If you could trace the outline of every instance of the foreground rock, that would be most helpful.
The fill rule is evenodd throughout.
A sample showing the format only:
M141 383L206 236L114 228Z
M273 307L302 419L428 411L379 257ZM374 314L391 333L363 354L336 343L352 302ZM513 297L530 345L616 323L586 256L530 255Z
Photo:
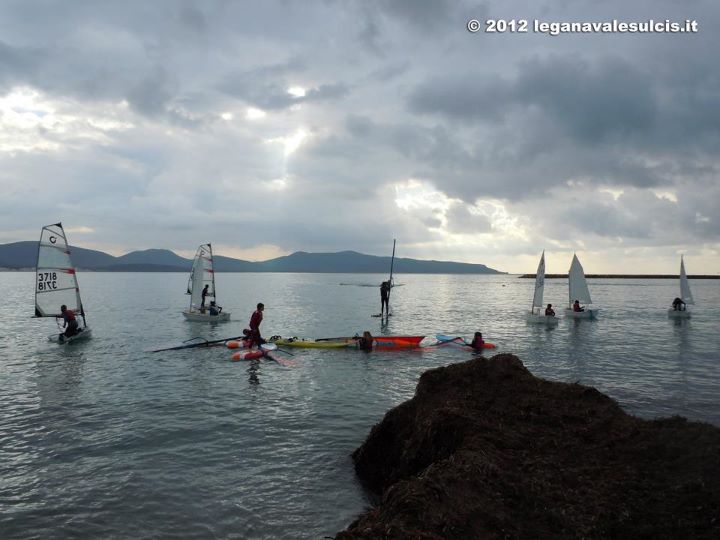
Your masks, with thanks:
M545 381L531 375L516 356L504 354L434 369L422 375L413 399L388 412L353 456L358 476L370 491L382 496L378 506L363 515L336 539L417 538L518 538L563 537L720 538L720 428L679 418L651 421L642 420L624 413L614 401L591 387Z

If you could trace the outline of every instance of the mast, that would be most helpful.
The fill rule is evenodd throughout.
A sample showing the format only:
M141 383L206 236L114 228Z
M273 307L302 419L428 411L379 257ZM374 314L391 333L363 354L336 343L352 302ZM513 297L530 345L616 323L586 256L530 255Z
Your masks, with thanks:
M386 316L389 316L390 304L390 295L392 288L392 281L394 261L396 243L396 239L393 239L393 246L391 260L390 273L389 280L390 286L388 290L388 312Z
M209 256L210 264L210 270L212 278L212 297L215 301L216 299L215 276L214 269L214 263L211 243L208 243Z

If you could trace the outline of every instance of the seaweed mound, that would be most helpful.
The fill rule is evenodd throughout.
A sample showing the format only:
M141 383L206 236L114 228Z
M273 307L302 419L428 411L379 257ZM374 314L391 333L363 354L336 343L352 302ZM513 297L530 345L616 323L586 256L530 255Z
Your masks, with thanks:
M489 359L481 358L428 371L421 376L414 398L388 412L353 456L358 476L369 491L380 497L378 506L366 512L335 538L342 539L413 538L639 537L652 538L720 538L720 428L679 418L648 421L628 415L612 399L587 386L546 381L533 376L515 355L501 354Z

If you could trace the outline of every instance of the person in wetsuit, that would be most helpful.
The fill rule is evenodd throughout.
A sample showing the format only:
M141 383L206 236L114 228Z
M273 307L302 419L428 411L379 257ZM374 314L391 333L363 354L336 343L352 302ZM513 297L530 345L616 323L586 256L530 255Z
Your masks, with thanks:
M475 332L473 340L470 345L477 353L483 350L485 342L482 336L482 333L478 331L479 332Z
M358 338L358 348L364 351L372 351L374 338L369 331L364 331L362 337Z
M75 335L79 332L79 328L74 311L69 309L68 309L66 305L61 305L61 316L64 321L63 327L65 328L65 331L60 335L68 338Z
M260 334L260 325L263 319L264 303L258 303L256 309L251 316L249 325L250 327L250 331L247 337L251 340L250 347L254 345L259 346L265 343Z
M380 314L382 318L384 310L389 316L389 298L391 286L390 280L382 282L380 287L381 301L381 312Z

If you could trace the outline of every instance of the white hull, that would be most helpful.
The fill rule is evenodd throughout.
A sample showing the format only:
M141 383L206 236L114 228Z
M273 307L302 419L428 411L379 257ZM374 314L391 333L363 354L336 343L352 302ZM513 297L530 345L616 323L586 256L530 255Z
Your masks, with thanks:
M691 318L691 312L686 310L681 310L683 311L670 309L668 311L668 317L672 319L686 319Z
M69 344L76 341L80 341L88 339L92 337L92 330L88 327L86 327L78 333L68 338L65 337L59 333L52 334L48 336L48 340L60 344Z
M558 324L558 316L547 316L543 314L532 314L528 313L526 316L526 322L530 324L543 324L549 326Z
M599 309L593 308L591 309L585 308L585 310L580 312L576 312L569 308L565 308L565 315L567 318L580 319L596 319Z
M198 311L192 310L185 310L182 312L186 320L193 322L225 322L230 320L230 312L222 312L218 315L210 315L209 312L202 313Z

